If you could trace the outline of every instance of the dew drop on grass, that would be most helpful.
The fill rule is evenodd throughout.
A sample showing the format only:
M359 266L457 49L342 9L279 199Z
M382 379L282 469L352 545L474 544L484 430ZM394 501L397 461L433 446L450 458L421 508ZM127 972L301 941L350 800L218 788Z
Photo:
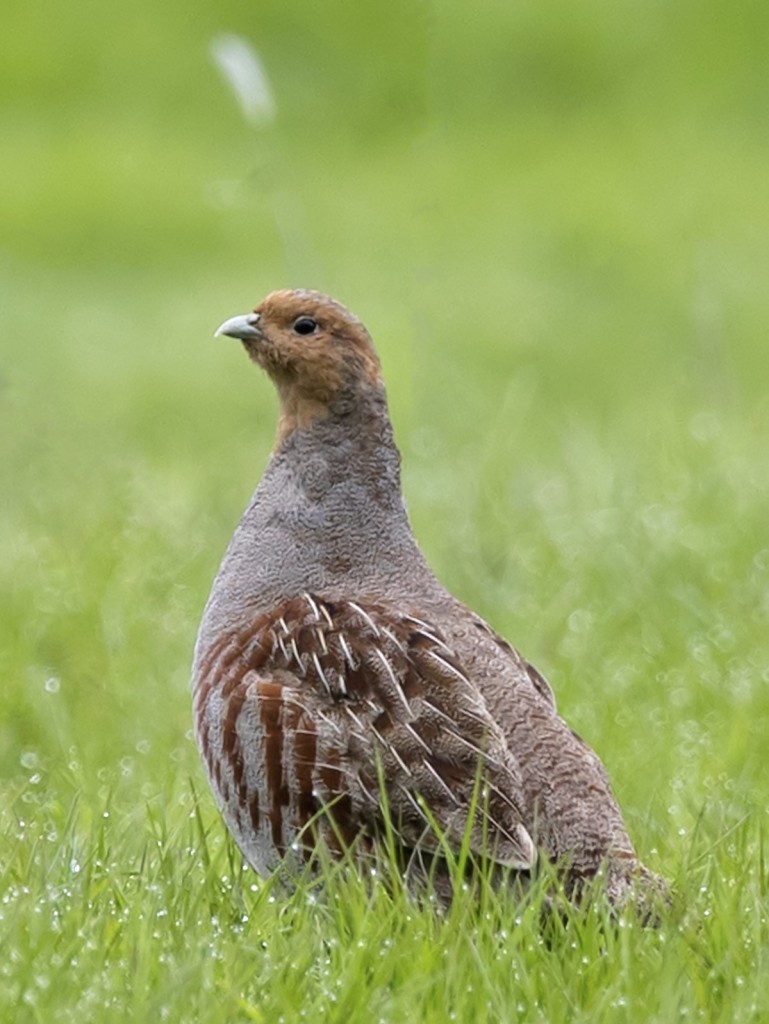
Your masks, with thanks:
M60 692L61 684L60 679L54 676L51 676L46 679L44 683L44 688L46 692L53 694Z

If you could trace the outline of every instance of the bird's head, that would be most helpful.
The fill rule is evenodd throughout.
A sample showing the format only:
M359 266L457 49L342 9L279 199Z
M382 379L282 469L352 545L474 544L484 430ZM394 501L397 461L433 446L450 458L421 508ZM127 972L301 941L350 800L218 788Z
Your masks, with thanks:
M282 290L271 293L251 313L233 317L219 327L216 334L240 339L251 359L266 371L276 386L281 402L280 438L295 429L309 427L318 417L348 415L372 396L384 397L380 364L366 327L339 302L318 292L307 290Z

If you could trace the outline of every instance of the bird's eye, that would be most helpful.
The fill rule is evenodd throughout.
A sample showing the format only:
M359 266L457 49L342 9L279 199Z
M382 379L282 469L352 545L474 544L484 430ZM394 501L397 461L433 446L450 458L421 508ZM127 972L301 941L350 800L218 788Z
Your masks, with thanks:
M297 318L293 325L294 332L300 335L309 335L315 332L318 328L318 324L316 320L309 316L304 315Z

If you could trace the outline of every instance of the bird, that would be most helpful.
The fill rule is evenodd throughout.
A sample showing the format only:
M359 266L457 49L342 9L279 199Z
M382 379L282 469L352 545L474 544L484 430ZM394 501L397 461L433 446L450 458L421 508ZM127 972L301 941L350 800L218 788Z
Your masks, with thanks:
M365 325L338 301L311 289L287 289L271 292L251 313L227 318L215 334L240 340L251 360L271 377L279 398L278 430L267 466L223 556L202 616L193 656L192 684L195 737L216 803L246 862L261 876L269 876L293 858L309 860L320 847L336 858L355 850L362 858L395 841L406 871L423 872L463 851L518 878L532 878L545 863L559 872L567 899L576 900L598 876L613 906L636 903L664 890L665 883L641 863L633 847L605 769L597 754L560 718L549 682L514 647L439 582L414 538L401 489L399 450L394 439L379 357Z

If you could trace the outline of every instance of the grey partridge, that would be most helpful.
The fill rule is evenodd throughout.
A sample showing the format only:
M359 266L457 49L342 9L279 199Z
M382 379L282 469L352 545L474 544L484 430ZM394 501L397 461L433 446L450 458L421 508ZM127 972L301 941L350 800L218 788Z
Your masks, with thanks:
M446 591L429 568L412 534L400 487L400 455L394 441L378 359L366 327L338 302L313 290L272 292L252 313L227 320L216 333L240 339L251 359L266 371L279 391L280 413L274 452L218 570L199 628L192 670L196 737L219 809L245 858L259 874L272 873L290 850L308 852L322 842L334 855L353 848L373 849L384 834L395 835L409 862L462 847L520 873L530 872L540 854L563 869L567 893L575 893L602 868L611 900L622 904L638 889L655 890L662 885L637 859L601 761L557 714L552 691L542 676L483 620Z

